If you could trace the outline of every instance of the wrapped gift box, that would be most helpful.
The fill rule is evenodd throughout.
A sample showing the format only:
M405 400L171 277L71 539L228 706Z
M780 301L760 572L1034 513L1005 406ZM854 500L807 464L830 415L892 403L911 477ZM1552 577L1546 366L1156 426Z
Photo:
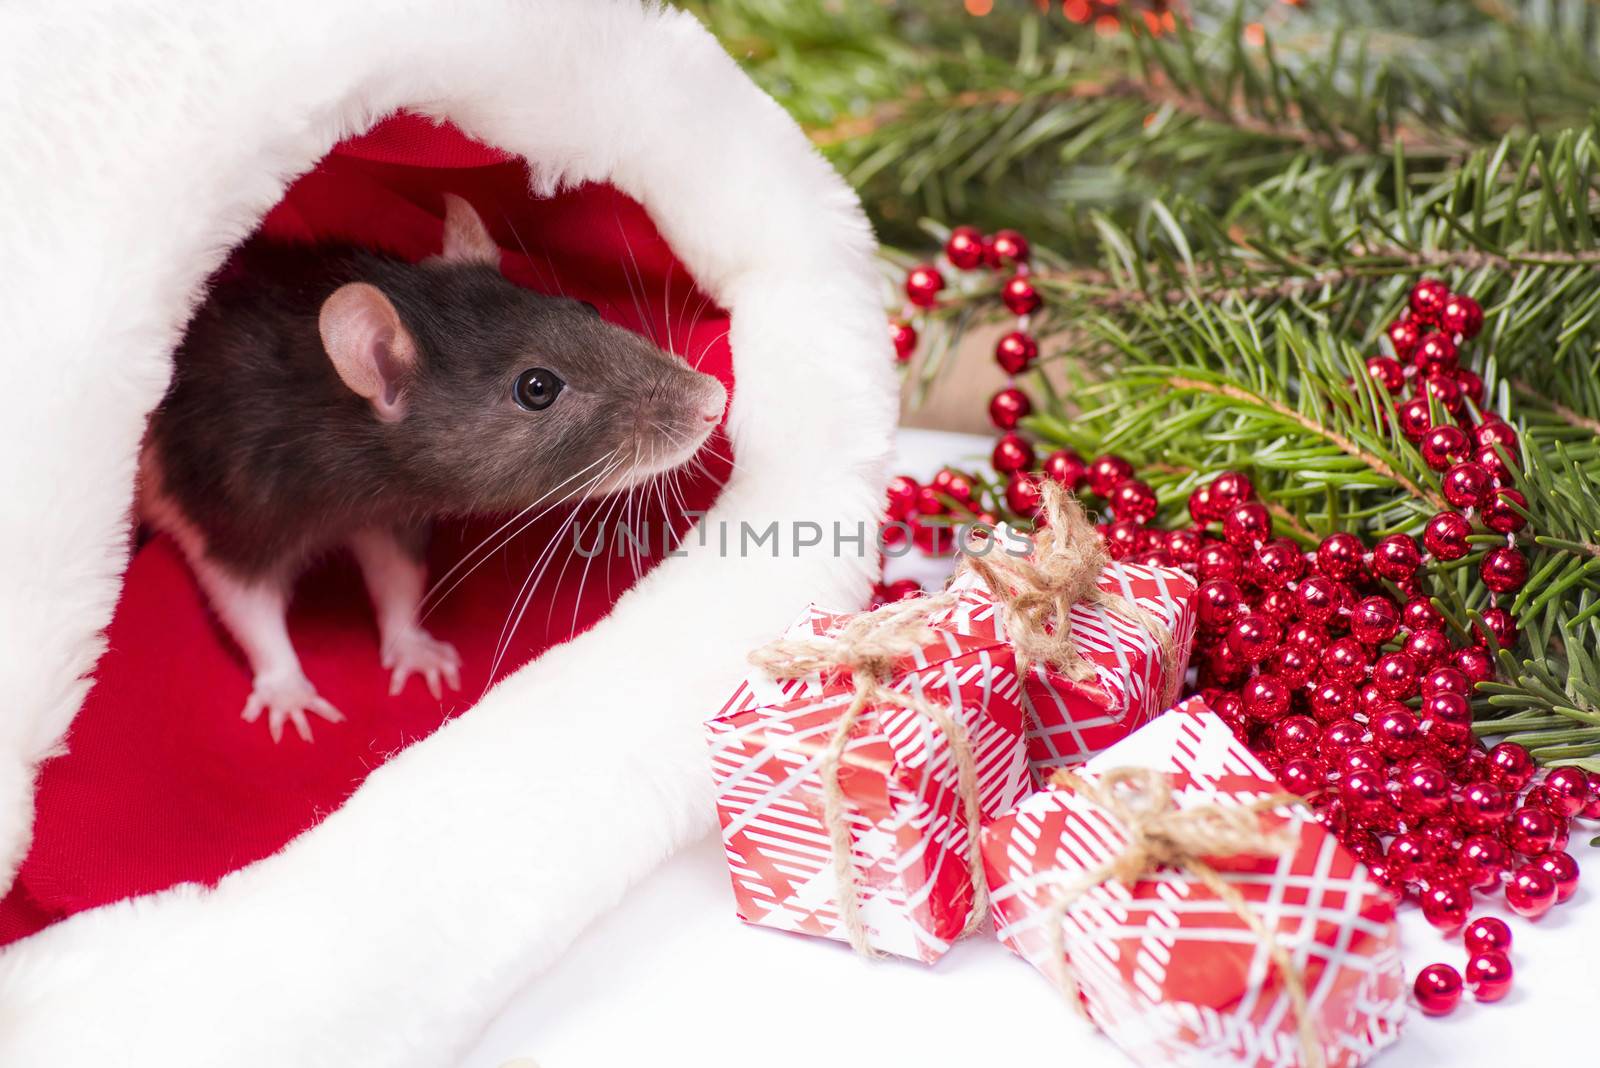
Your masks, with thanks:
M1270 954L1237 913L1185 869L1159 869L1128 885L1102 881L1073 900L1061 920L1061 942L1051 942L1060 894L1121 853L1128 837L1104 809L1064 787L1036 793L985 828L983 849L998 937L1049 976L1059 974L1050 947L1060 944L1091 1019L1139 1064L1280 1066L1304 1064L1292 1001ZM1317 1040L1329 1068L1360 1064L1395 1038L1405 1013L1405 987L1398 951L1394 900L1305 808L1296 804L1261 818L1292 827L1298 847L1280 857L1209 857L1204 859L1238 892L1302 973ZM1119 767L1149 768L1169 774L1177 807L1247 803L1281 791L1271 775L1199 698L1192 698L1077 769L1086 780Z
M1196 627L1195 581L1184 572L1171 568L1114 562L1102 569L1100 589L1123 597L1145 609L1169 629L1178 657L1170 672L1164 668L1161 642L1154 633L1119 611L1098 603L1079 603L1071 609L1071 631L1080 652L1093 664L1096 678L1081 684L1036 664L1024 676L1027 747L1036 785L1042 787L1054 770L1079 764L1128 736L1167 708L1187 667ZM963 570L952 584L952 590L987 592L978 576Z
M757 671L707 724L721 826L739 914L747 922L829 938L848 939L839 906L839 883L824 815L821 761L854 694L851 678L811 677L778 682ZM974 908L969 835L951 741L929 716L914 710L887 705L866 708L855 724L838 767L853 848L851 862L869 943L877 950L931 962L939 958L966 926ZM988 599L968 592L930 616L935 638L896 670L890 689L936 703L966 735L976 765L978 804L985 818L1007 810L1031 788L1024 744L1020 686L1013 657ZM826 635L849 617L811 608L787 631L789 639Z

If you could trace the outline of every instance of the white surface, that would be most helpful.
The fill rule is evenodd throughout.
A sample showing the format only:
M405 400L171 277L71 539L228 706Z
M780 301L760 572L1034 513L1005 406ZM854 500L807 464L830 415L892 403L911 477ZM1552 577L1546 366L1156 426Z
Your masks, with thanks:
M710 838L679 854L580 939L560 964L521 991L488 1030L460 1068L611 1068L639 1064L693 1063L698 1068L811 1068L817 1066L1071 1065L1075 1068L1127 1068L1126 1059L1063 1004L1046 979L983 933L958 946L935 967L900 960L864 961L839 944L744 925L734 917L732 891L718 840ZM1600 989L1600 912L1593 887L1534 924L1487 905L1476 913L1508 916L1514 932L1516 980L1508 998L1492 1005L1474 1004L1469 994L1454 1014L1436 1021L1413 1012L1401 1042L1377 1059L1378 1065L1502 1066L1593 1062L1594 1020ZM902 430L900 470L925 477L944 462L962 462L987 450L980 438ZM1460 938L1448 941L1428 927L1415 907L1405 907L1401 926L1408 977L1433 960L1465 966ZM1600 877L1600 855L1588 846L1595 824L1577 824L1570 849L1591 878Z

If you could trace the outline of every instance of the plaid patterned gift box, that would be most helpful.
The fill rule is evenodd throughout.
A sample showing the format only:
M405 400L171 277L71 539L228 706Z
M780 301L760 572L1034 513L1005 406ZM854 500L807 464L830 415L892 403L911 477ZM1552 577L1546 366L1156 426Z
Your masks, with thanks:
M1274 807L1261 817L1249 810L1278 804L1273 778L1200 699L1192 698L1078 769L1077 789L1057 787L1035 794L985 828L982 847L998 936L1015 952L1079 992L1089 1017L1140 1065L1357 1066L1396 1037L1405 1013L1405 988L1398 951L1394 900L1302 805ZM1084 792L1106 799L1104 783L1153 771L1170 795L1163 812L1208 817L1230 808L1280 839L1278 850L1193 858L1197 863L1150 863L1153 846ZM1140 848L1146 853L1125 882L1104 875Z
M1082 599L1070 608L1071 633L1079 651L1094 669L1093 681L1076 682L1042 664L1033 664L1024 676L1027 748L1037 787L1042 787L1054 770L1082 763L1149 722L1170 705L1185 673L1197 623L1196 581L1183 572L1172 568L1112 562L1100 570L1099 588L1144 610L1169 632L1176 659L1167 663L1158 635L1115 605ZM975 572L963 568L950 588L987 595L987 588Z
M761 672L751 675L708 725L718 809L739 914L746 922L851 942L862 948L935 962L983 911L975 822L1007 810L1031 789L1022 733L1021 689L1013 658L988 599L968 594L925 599L924 631L883 681L880 697L851 713L859 692L852 674L816 672L778 682ZM864 618L868 635L878 616L906 609L890 606L863 618L810 609L786 633L788 641L827 640ZM828 811L830 753L838 803L835 820Z

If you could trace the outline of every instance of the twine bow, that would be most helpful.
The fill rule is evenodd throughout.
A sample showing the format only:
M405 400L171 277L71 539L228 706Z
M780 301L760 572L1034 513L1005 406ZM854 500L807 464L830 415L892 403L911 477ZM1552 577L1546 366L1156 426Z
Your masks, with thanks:
M828 677L849 671L853 681L854 698L838 722L819 766L824 801L823 822L830 838L840 915L851 946L864 956L881 956L869 943L861 913L850 828L844 816L845 799L839 780L840 764L854 726L867 706L894 705L926 716L947 739L957 770L959 791L968 834L968 866L973 895L972 910L962 936L981 924L987 911L987 891L982 869L980 832L981 826L976 761L965 733L944 708L923 698L904 695L889 687L897 663L934 641L936 634L929 621L932 613L955 600L948 594L892 603L855 617L831 635L799 639L779 639L752 652L750 662L778 679L802 678L818 672Z
M1154 770L1124 766L1090 780L1065 769L1050 779L1051 786L1064 786L1108 812L1122 827L1128 839L1120 854L1068 884L1058 896L1046 916L1051 960L1061 992L1079 1013L1086 1013L1065 954L1064 918L1073 904L1090 889L1112 880L1128 886L1160 867L1180 869L1195 878L1243 921L1277 967L1297 1019L1299 1040L1305 1068L1323 1068L1324 1058L1309 1010L1304 973L1235 887L1225 881L1204 858L1210 856L1281 856L1296 849L1299 840L1292 825L1268 831L1261 826L1260 813L1302 800L1290 794L1277 794L1239 805L1176 806L1168 776Z
M1110 559L1096 530L1077 501L1053 481L1042 480L1041 528L1034 536L1035 548L1030 557L992 550L985 555L965 554L964 565L986 584L1004 614L1008 636L1018 653L1018 673L1025 675L1031 663L1040 662L1079 684L1096 679L1095 665L1081 652L1073 633L1070 612L1075 603L1096 604L1137 622L1155 638L1160 651L1164 685L1159 708L1166 708L1176 700L1182 681L1178 668L1179 652L1171 630L1162 619L1131 599L1100 588L1099 579Z

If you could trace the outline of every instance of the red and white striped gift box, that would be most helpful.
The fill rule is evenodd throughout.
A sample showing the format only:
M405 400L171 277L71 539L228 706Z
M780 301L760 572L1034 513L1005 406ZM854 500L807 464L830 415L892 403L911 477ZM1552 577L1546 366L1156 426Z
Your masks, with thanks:
M828 832L823 821L822 758L853 695L851 679L808 678L778 684L759 674L747 680L708 725L719 817L739 915L747 922L846 941ZM967 923L973 906L968 837L954 756L943 732L924 714L896 707L869 707L857 721L839 767L862 917L874 949L931 962L940 958ZM977 770L979 803L985 819L1011 808L1031 787L1023 739L1021 692L1013 654L998 628L993 604L985 597L963 596L950 608L930 617L939 638L906 662L891 688L909 695L921 695L945 709L966 734ZM791 638L821 635L847 617L812 608L785 634Z
M1182 870L1161 869L1127 886L1111 881L1082 894L1067 911L1062 932L1067 961L1093 1021L1139 1064L1173 1066L1289 1066L1302 1064L1297 1018L1268 952L1233 910ZM1303 974L1311 1012L1328 1068L1359 1065L1396 1037L1405 1014L1405 987L1398 950L1394 900L1304 807L1273 810L1297 829L1300 848L1285 857L1207 858L1226 882L1239 891ZM1062 889L1119 853L1127 838L1106 811L1061 787L1034 795L984 828L983 850L997 934L1010 948L1052 977L1050 915ZM1170 774L1179 807L1246 802L1281 791L1271 775L1199 698L1192 698L1078 769L1087 778L1116 767L1152 768Z
M1195 580L1174 568L1113 562L1102 571L1100 589L1121 595L1151 613L1168 627L1179 655L1171 676L1163 668L1160 642L1146 627L1100 604L1079 603L1070 610L1071 629L1080 651L1095 666L1096 680L1082 685L1035 664L1024 679L1028 751L1036 785L1042 787L1056 769L1081 764L1149 722L1166 708L1170 683L1185 673L1196 630ZM986 592L982 582L970 571L962 571L950 588Z

